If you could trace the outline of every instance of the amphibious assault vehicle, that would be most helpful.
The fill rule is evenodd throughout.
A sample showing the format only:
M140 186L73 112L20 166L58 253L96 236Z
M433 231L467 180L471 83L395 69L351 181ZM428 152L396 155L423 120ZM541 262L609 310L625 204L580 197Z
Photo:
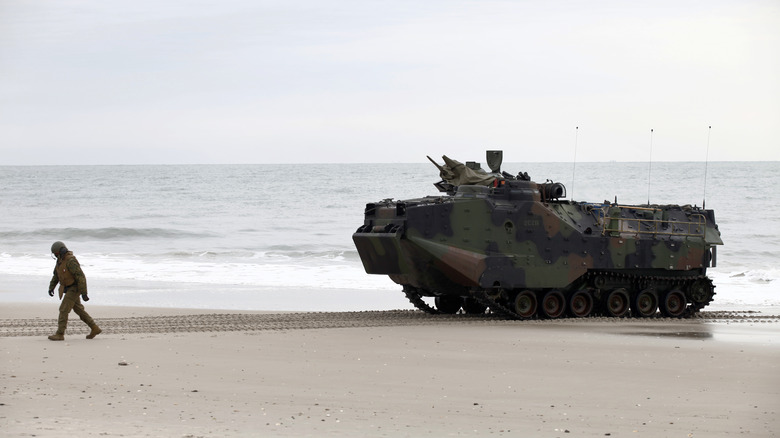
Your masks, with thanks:
M515 319L574 317L586 317L590 315L652 317L658 315L679 318L691 316L713 300L714 287L705 270L716 265L716 246L723 244L712 210L686 205L625 205L607 201L596 203L565 200L566 188L558 182L535 183L524 172L514 176L500 170L502 151L487 151L488 172L475 162L461 163L443 156L443 166L428 158L440 170L439 195L399 201L388 199L366 204L363 223L352 236L367 274L389 275L416 307L429 313L468 314L492 313ZM432 306L422 297L434 297Z

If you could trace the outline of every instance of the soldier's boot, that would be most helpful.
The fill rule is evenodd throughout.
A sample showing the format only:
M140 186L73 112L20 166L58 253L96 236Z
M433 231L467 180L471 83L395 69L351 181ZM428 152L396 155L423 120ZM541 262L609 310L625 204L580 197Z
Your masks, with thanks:
M99 334L103 332L102 331L97 325L98 324L94 324L91 326L91 330L90 332L86 337L86 339L92 339Z
M64 335L59 333L55 333L55 334L48 336L48 339L54 341L63 341L64 339Z

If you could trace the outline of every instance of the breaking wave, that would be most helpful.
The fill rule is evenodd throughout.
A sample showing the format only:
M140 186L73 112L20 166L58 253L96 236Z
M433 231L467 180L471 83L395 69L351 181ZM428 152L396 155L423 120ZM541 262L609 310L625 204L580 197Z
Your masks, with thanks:
M103 228L47 228L24 231L0 231L0 239L6 240L25 239L33 238L37 240L80 240L84 239L99 240L121 240L144 239L167 239L215 237L220 235L215 233L201 232L194 232L176 229L164 228L136 228L114 227L107 227Z

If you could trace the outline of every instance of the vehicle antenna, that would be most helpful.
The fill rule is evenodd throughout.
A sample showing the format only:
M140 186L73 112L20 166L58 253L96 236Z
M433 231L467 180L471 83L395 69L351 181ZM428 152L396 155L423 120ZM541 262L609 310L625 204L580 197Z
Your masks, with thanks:
M650 153L648 171L648 203L647 201L648 207L650 204L650 198L651 176L652 161L653 139L653 133L654 131L651 127L650 134Z
M578 132L578 127L575 127L575 135L574 156L572 174L572 187L570 199L574 201L574 184L575 180L576 160L577 154Z
M702 209L705 209L706 197L707 172L708 162L708 158L710 142L711 126L708 126L707 146L706 151L705 160L704 179L703 200L702 205Z

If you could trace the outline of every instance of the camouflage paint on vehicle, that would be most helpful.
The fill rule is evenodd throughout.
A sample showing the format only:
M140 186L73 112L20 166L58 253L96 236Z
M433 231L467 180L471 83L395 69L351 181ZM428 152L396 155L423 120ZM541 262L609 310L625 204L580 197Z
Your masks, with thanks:
M367 273L386 275L402 286L408 298L421 309L431 312L483 311L487 308L511 318L563 316L562 306L570 315L585 316L596 312L620 317L630 311L637 316L654 316L657 311L676 318L691 315L709 303L714 296L714 287L706 275L706 268L715 266L715 248L723 243L712 211L686 205L623 205L615 203L590 203L565 200L565 187L558 183L537 184L522 174L514 177L504 172L485 173L474 163L461 164L444 156L445 166L437 165L444 180L435 184L444 194L401 201L387 200L366 204L364 223L352 236ZM421 300L423 296L437 297L435 309ZM488 159L496 166L496 151L488 151Z

